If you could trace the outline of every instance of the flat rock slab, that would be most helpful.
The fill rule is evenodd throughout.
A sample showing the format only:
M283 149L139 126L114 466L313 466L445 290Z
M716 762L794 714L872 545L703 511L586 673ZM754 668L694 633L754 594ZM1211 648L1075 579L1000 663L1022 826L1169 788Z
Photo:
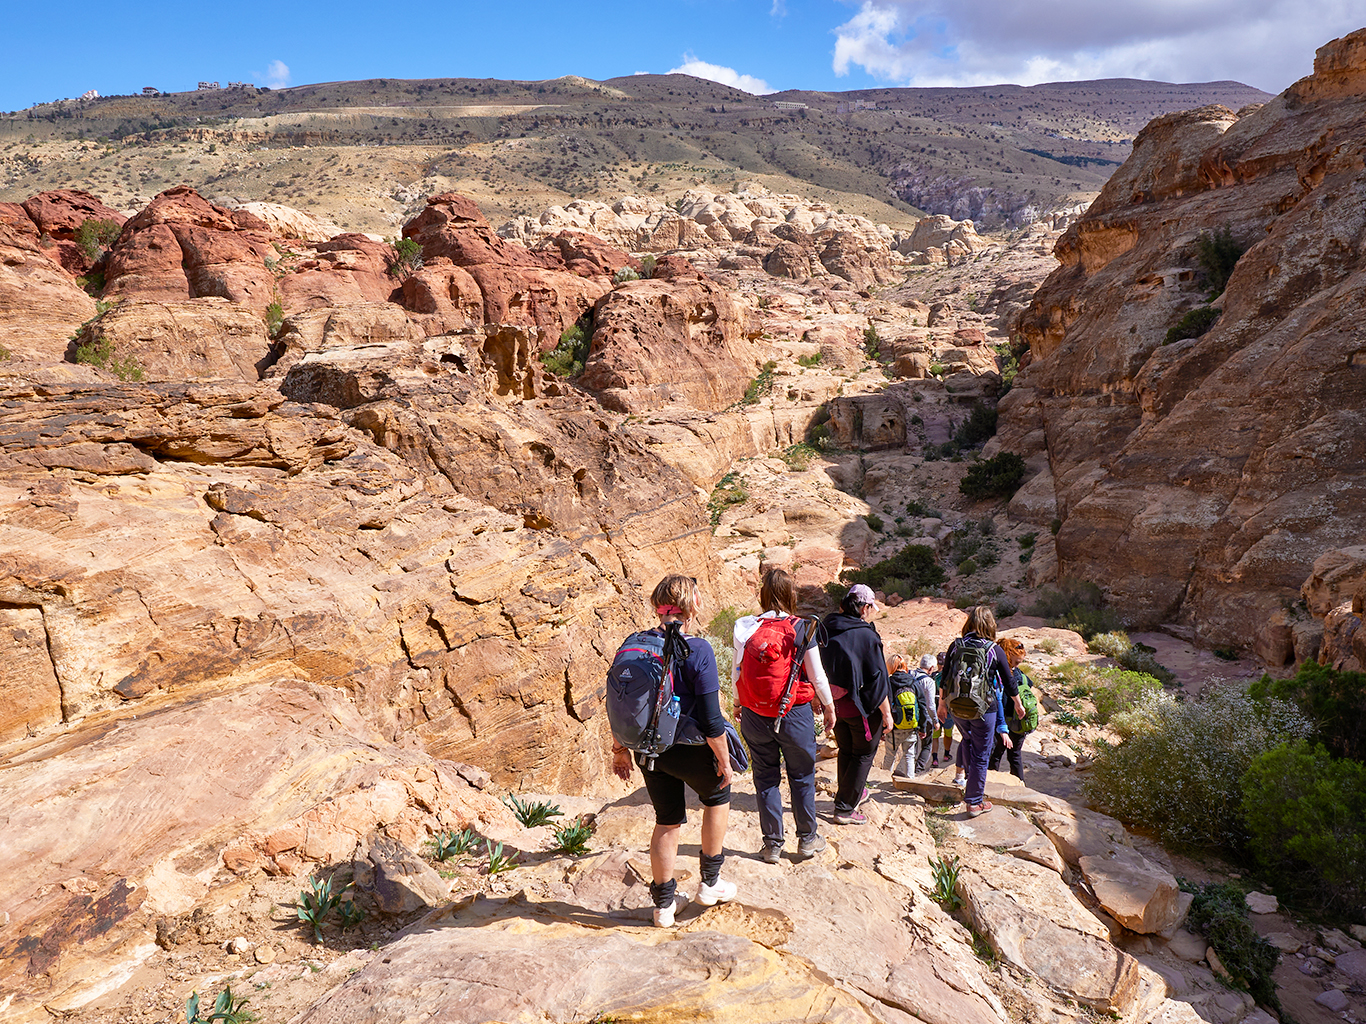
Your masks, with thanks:
M1337 956L1335 966L1356 984L1366 986L1366 950L1353 950Z
M964 975L952 959L937 949L930 947L917 950L892 970L887 980L887 990L877 994L879 999L907 1012L926 1024L999 1024L1003 1016L999 1003L988 998L989 994L976 991L971 979Z
M546 918L534 905L510 901L494 908L485 899L456 911L432 914L302 1016L299 1024L398 1024L414 1020L527 1022L624 1018L641 1013L653 1020L698 1020L740 1022L768 1020L862 1024L876 1020L850 995L803 961L743 937L709 930L687 933L649 928L586 929Z
M893 777L893 784L896 790L916 793L928 801L938 803L958 803L963 801L963 788L952 784L956 769L951 765L922 773L912 778ZM1008 773L989 771L987 777L987 797L991 800L996 800L996 792L1018 791L1024 789L1023 782Z
M1252 890L1245 895L1245 901L1250 912L1256 914L1269 914L1277 912L1279 906L1277 898L1273 895L1263 893Z
M1064 869L1064 865L1053 844L1020 812L1001 806L972 819L964 812L957 824L959 836L980 846L1003 850L1007 853L1045 866L1061 874Z

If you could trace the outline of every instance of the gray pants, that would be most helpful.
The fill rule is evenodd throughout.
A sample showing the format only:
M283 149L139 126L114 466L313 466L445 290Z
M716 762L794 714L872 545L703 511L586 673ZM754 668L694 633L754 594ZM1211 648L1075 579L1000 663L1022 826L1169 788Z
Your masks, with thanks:
M929 741L922 738L917 730L893 730L888 733L890 748L890 768L894 775L905 777L912 777L925 771L930 767L931 751Z

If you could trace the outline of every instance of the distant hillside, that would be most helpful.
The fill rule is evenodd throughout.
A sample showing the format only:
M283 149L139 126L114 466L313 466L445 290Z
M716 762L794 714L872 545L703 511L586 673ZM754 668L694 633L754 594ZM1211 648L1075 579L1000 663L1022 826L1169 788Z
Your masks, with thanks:
M793 91L762 97L684 75L644 75L598 83L575 77L539 82L454 79L343 81L278 90L244 89L62 101L0 116L0 199L22 198L40 189L67 185L87 188L120 207L184 182L222 199L281 201L367 231L396 225L419 193L452 186L476 196L495 218L580 198L613 199L625 193L678 194L690 187L729 188L739 179L756 179L777 190L796 191L889 223L905 222L918 211L973 218L989 229L1089 201L1129 153L1131 140L1150 119L1165 113L1219 102L1236 110L1270 96L1234 82L1179 85L1128 80L954 89L880 89L833 93Z

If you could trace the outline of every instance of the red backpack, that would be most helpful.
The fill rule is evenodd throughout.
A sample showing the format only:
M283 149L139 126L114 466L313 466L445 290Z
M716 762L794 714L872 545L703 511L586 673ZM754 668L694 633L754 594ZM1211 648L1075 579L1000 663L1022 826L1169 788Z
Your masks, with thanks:
M813 636L812 623L807 620L789 616L760 618L758 627L745 643L737 686L737 703L764 717L782 718L792 706L809 702L814 698L814 690L801 671L801 660Z

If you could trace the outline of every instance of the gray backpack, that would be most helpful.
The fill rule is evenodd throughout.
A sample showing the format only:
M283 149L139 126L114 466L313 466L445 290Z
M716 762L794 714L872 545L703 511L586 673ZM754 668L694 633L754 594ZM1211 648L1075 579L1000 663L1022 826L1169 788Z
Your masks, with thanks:
M969 721L978 719L996 710L996 696L989 672L990 656L995 642L974 636L969 636L960 639L953 647L944 670L949 708L954 718Z

